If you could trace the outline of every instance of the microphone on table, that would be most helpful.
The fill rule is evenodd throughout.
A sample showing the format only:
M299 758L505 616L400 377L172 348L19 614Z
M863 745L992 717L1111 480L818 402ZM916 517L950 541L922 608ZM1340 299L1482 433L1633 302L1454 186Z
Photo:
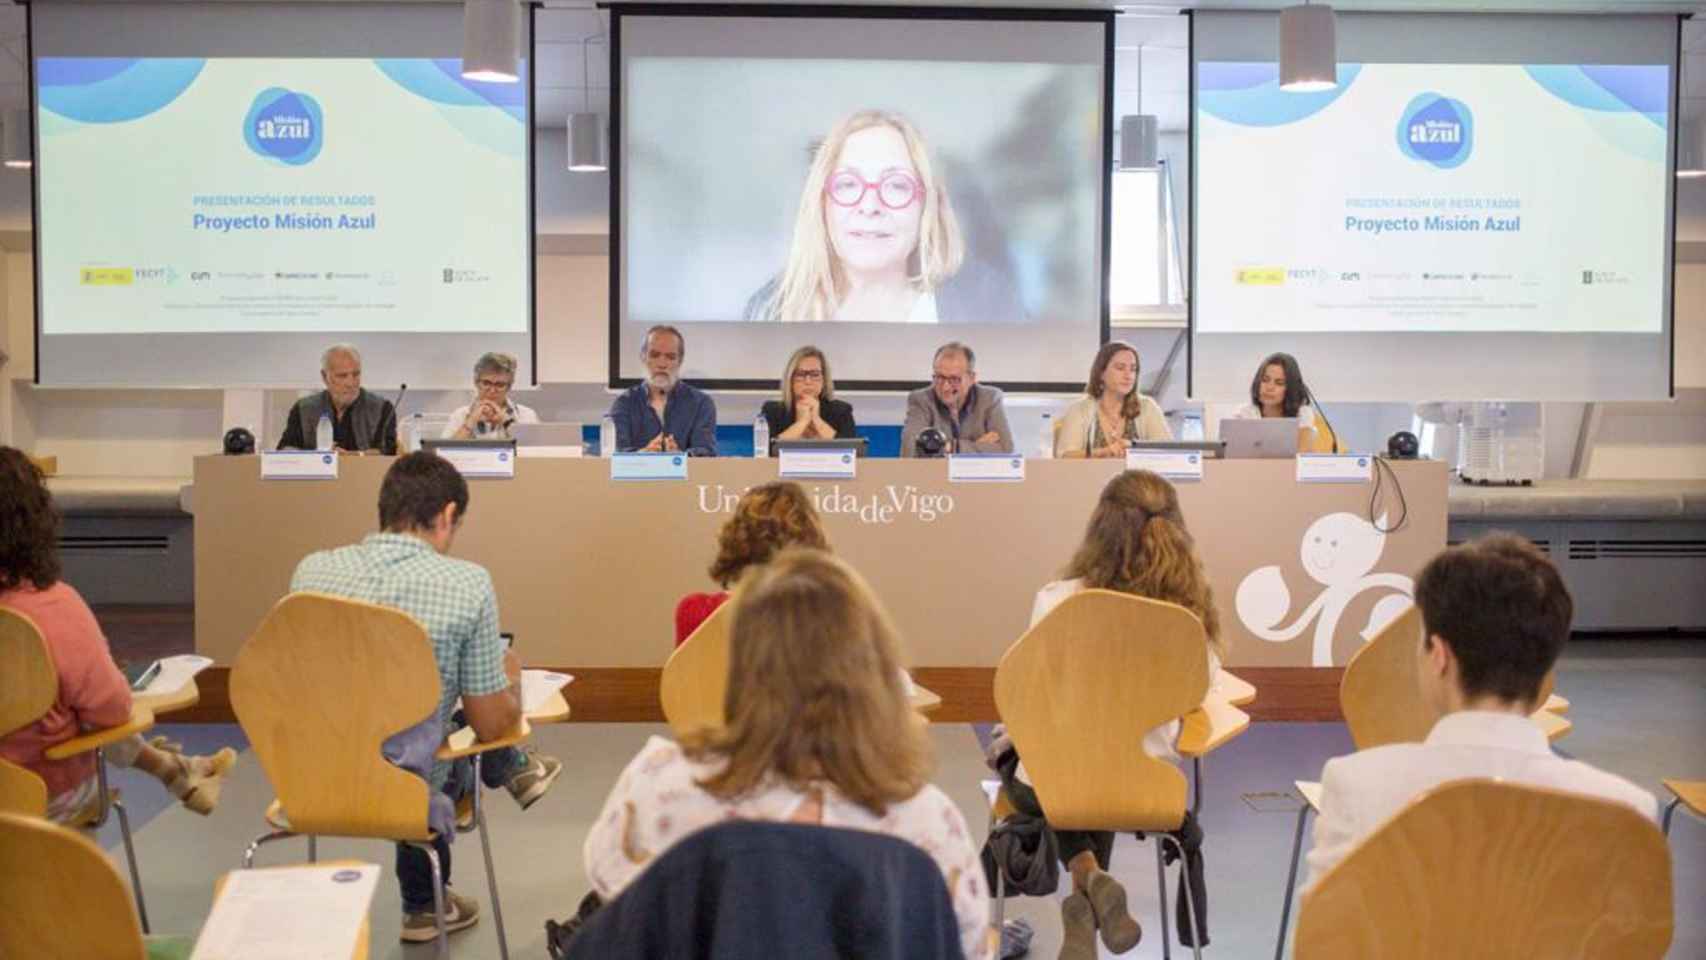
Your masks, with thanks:
M401 406L407 390L407 383L401 383L398 396L394 404L394 440L397 450L408 453L402 441L401 430Z
M1324 409L1311 390L1306 387L1304 392L1309 403L1320 416L1327 428L1333 443L1333 453L1339 453L1339 437L1325 413Z

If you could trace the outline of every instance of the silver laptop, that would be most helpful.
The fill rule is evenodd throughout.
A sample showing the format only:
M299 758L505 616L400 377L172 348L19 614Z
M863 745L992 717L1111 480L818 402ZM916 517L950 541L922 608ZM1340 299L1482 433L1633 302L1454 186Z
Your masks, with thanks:
M583 425L578 422L556 422L554 423L518 423L512 426L512 433L518 447L583 447Z
M1298 453L1298 418L1264 418L1260 419L1223 419L1220 423L1220 435L1225 444L1225 457L1231 459L1291 458Z

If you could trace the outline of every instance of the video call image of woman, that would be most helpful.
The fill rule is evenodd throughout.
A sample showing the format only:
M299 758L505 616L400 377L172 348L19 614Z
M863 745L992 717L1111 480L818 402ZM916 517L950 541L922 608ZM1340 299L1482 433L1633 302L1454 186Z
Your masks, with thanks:
M769 322L952 323L1024 322L1026 317L1014 282L981 258L970 255L946 186L919 131L898 114L864 109L840 121L816 150L802 192L784 271L749 297L744 319Z

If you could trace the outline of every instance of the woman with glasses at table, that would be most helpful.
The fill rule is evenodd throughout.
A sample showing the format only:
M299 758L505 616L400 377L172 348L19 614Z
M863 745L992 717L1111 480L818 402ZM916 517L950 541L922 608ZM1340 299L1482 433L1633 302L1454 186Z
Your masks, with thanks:
M792 322L979 323L1024 321L1024 311L1011 278L970 256L943 178L935 169L922 135L908 120L894 113L862 109L839 122L817 148L802 189L787 262L783 272L752 295L745 309L746 320Z
M506 353L488 352L480 357L474 368L475 397L473 402L452 412L443 433L444 439L513 439L513 426L518 423L535 424L540 422L536 412L510 398L518 364L515 357Z
M795 350L786 364L780 385L781 399L763 403L762 414L768 423L772 445L776 440L852 438L856 436L852 404L834 398L834 386L826 356L818 347L807 345Z

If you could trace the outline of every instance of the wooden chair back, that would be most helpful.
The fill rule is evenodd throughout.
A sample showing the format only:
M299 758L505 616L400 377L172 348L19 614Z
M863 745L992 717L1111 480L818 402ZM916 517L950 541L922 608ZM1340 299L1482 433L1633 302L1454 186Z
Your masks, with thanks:
M1348 662L1341 681L1340 704L1348 729L1358 751L1388 744L1423 741L1438 719L1438 713L1423 699L1417 674L1418 650L1424 627L1419 607L1413 603L1379 630ZM1554 672L1547 672L1536 704L1544 703L1554 688Z
M1389 960L1457 958L1568 957L1583 960L1659 960L1672 939L1672 890L1669 852L1656 825L1629 807L1612 801L1486 780L1469 780L1444 785L1415 800L1329 870L1303 898L1298 923L1295 955L1298 959L1379 957Z
M440 678L426 629L402 611L344 598L306 592L281 599L239 651L229 677L231 705L274 789L293 830L300 833L419 840L426 840L429 787L426 781L382 758L382 741L435 715L440 702Z
M74 831L36 817L0 812L0 904L0 956L46 960L145 960L141 928L129 892L113 865L94 843Z
M664 715L675 736L679 738L696 729L719 729L726 723L725 705L730 657L730 640L734 604L732 599L722 604L673 652L663 668L660 680L660 699Z
M1187 787L1184 775L1170 762L1147 756L1140 742L1148 730L1183 716L1200 705L1208 689L1207 645L1201 621L1183 607L1106 590L1085 590L1068 598L1025 633L1003 656L995 675L995 702L1052 826L1060 829L1169 830L1179 827L1186 809Z
M35 623L22 613L6 607L0 607L0 736L34 723L50 710L57 696L58 678L43 636ZM39 817L45 815L48 798L45 782L34 772L0 758L0 811L16 812Z

